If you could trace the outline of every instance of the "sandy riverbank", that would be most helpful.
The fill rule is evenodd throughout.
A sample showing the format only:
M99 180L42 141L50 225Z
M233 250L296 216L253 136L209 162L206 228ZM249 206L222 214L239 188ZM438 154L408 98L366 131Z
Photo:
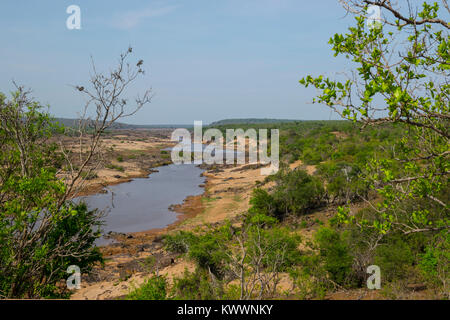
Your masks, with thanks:
M180 205L173 206L173 210L179 213L177 222L165 228L120 235L115 236L117 242L101 248L106 260L105 266L96 268L93 273L82 282L82 288L72 295L71 299L113 299L122 297L128 293L130 289L143 283L146 277L156 271L167 276L170 282L174 277L181 276L186 268L191 271L195 268L193 264L178 256L165 252L161 241L162 235L181 230L189 231L204 225L218 225L228 220L239 223L239 216L248 210L250 197L253 189L267 177L262 174L259 166L251 165L240 165L236 166L224 165L220 165L206 168L204 174L206 178L205 191L202 196L189 197ZM302 162L296 162L291 168L299 167ZM264 188L270 188L271 184L265 184Z
M166 165L171 163L169 156L163 149L173 146L174 143L170 140L170 133L172 132L167 129L154 129L150 130L118 130L110 132L101 138L102 157L102 161L94 174L86 179L83 183L82 191L77 193L77 196L84 196L102 192L106 187L130 181L136 178L144 178L151 174L155 167ZM73 146L75 153L78 141L74 138L66 137L62 137L62 143L67 146Z

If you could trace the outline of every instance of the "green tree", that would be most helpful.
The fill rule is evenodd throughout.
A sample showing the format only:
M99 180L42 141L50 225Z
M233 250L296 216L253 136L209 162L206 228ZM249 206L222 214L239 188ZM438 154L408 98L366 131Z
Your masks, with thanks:
M424 2L421 8L405 8L384 0L344 0L345 9L356 16L356 25L350 28L348 34L336 34L330 40L335 56L341 55L355 63L354 77L333 80L322 76L316 77L308 76L299 81L302 85L316 87L319 93L314 102L326 104L340 114L343 118L362 123L363 127L388 123L393 123L403 128L403 135L398 137L398 142L393 148L390 157L374 158L367 162L364 177L383 200L373 204L381 218L371 225L383 233L395 228L405 233L448 230L450 226L448 201L448 176L450 172L449 129L449 106L450 86L448 82L448 73L450 69L450 46L449 23L442 18L449 9L447 1L443 0L441 5ZM368 6L378 7L382 13L380 23L369 25ZM341 208L339 212L344 221L352 220L347 209ZM412 202L414 206L405 205Z
M120 58L118 67L107 74L98 73L94 65L90 86L75 86L76 91L87 95L88 101L83 112L84 116L79 122L79 128L68 133L79 133L79 154L75 156L73 145L67 146L59 138L67 131L56 125L44 108L30 96L30 91L16 85L16 90L8 100L5 95L0 94L0 279L0 298L36 298L62 295L65 289L66 269L69 264L76 264L83 272L87 272L95 262L102 261L94 242L100 235L102 213L96 210L88 211L85 205L73 202L86 179L95 171L102 159L101 136L117 120L132 114L150 101L149 91L135 101L136 105L130 111L128 100L121 97L126 88L140 75L144 73L139 62L134 69L127 61L127 57L133 52L130 47ZM94 119L87 118L94 113Z
M58 201L65 196L66 185L57 178L57 171L60 166L61 156L57 151L56 144L50 141L51 137L59 128L53 124L49 115L42 110L42 106L28 98L28 93L19 87L17 92L13 93L10 101L4 95L0 95L0 136L2 142L0 148L0 229L0 295L4 297L34 297L51 296L57 293L56 283L67 277L66 270L70 264L76 264L85 272L97 261L102 261L99 252L93 245L95 239L99 237L100 215L97 211L88 211L85 205Z
M336 284L345 285L351 282L353 258L350 254L349 248L344 238L344 234L329 228L321 227L315 235L315 240L319 247L319 254L324 264L324 268L329 274L331 278Z
M316 208L320 206L322 202L324 194L323 183L317 178L308 174L305 170L298 170L288 171L280 170L274 178L277 184L273 194L274 199L276 200L279 206L279 210L283 215L294 214L305 214L308 210Z

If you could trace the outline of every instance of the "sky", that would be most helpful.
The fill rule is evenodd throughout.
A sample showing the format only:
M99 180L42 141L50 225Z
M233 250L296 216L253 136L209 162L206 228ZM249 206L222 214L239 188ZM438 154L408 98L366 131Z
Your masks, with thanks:
M50 112L57 117L77 117L84 104L83 96L71 87L75 85L87 86L90 75L90 56L94 60L99 71L107 71L116 64L120 53L133 46L132 61L144 60L145 77L134 83L125 97L131 98L151 86L154 96L152 102L133 116L122 122L141 124L192 124L195 119L207 123L228 118L270 118L307 120L339 118L325 106L311 104L315 91L301 86L297 81L308 74L333 76L349 67L343 59L334 57L328 41L334 33L344 33L353 22L353 17L345 16L345 11L336 0L309 1L305 0L131 0L124 1L102 0L27 0L1 0L0 5L0 91L8 94L13 88L12 81L32 89L34 97L43 104L50 104ZM81 12L81 29L69 30L65 24L69 14L65 10L71 5L79 5Z

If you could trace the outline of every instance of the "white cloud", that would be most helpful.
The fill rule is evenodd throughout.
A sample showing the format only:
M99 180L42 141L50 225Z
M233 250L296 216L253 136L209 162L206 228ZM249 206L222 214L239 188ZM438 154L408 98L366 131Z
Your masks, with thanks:
M173 5L157 8L148 8L140 10L136 10L127 12L119 16L117 20L115 21L114 26L121 29L130 29L135 27L139 24L144 20L148 18L156 17L165 15L170 13L179 7L178 5Z

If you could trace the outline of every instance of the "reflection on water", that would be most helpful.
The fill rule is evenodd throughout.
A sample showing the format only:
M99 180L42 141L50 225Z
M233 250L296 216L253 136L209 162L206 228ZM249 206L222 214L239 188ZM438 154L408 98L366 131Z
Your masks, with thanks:
M162 228L176 221L177 214L169 210L168 207L173 204L180 204L187 196L203 194L203 189L199 185L205 183L204 178L200 176L203 170L192 164L173 165L158 167L159 172L152 173L148 178L139 178L127 183L123 183L109 187L108 192L85 197L81 198L87 203L90 208L97 208L101 210L106 210L107 214L104 218L106 224L103 228L106 233L110 231L127 233L147 230L157 228ZM105 244L105 241L100 241L99 244Z

